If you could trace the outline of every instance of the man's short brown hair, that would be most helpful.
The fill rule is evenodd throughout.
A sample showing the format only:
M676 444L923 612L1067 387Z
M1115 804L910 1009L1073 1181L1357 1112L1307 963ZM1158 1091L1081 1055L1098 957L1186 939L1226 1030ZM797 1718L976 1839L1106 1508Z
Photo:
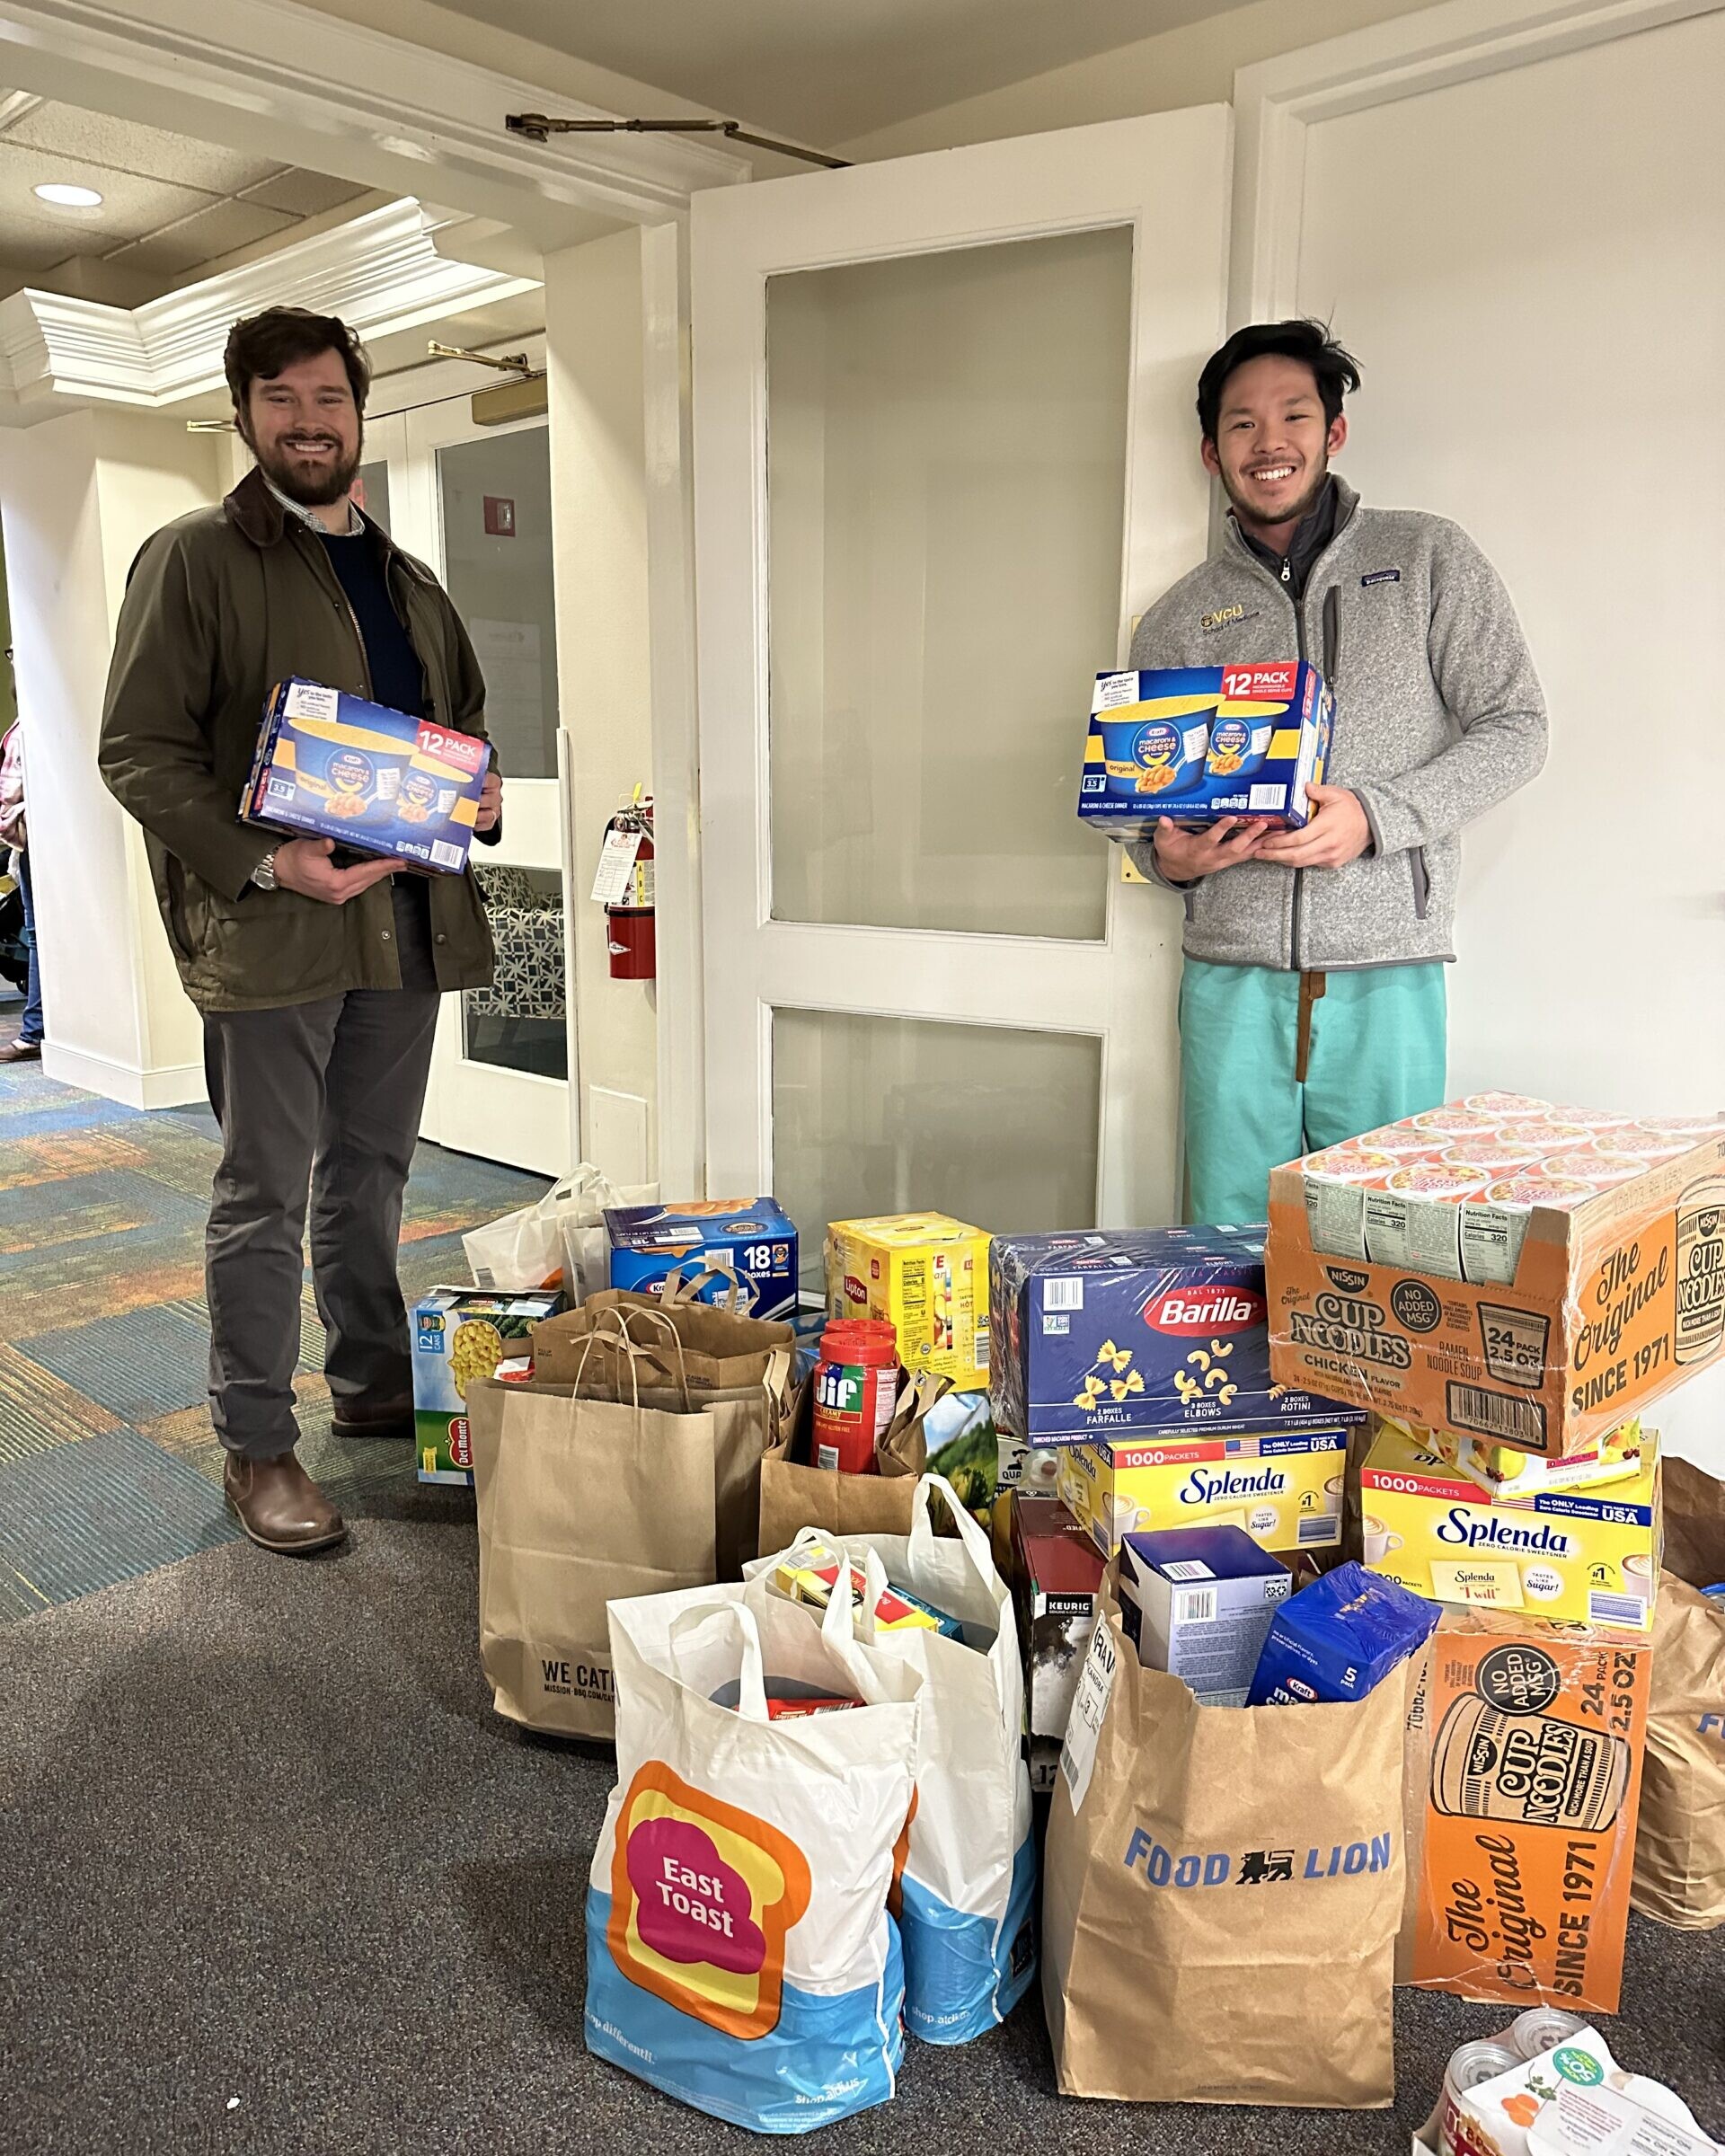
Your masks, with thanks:
M225 372L236 413L244 416L252 381L275 377L288 367L333 349L342 359L357 407L363 412L370 378L370 364L357 337L340 318L317 314L302 308L274 307L234 323L225 350Z

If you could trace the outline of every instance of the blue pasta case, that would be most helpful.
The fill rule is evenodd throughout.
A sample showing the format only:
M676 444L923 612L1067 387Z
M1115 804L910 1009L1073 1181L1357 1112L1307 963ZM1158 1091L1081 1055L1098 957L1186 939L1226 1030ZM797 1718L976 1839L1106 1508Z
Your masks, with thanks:
M990 1250L991 1399L996 1427L1039 1447L1133 1433L1187 1433L1202 1436L1358 1424L1365 1412L1271 1383L1261 1228L1192 1226L995 1237Z
M466 865L491 753L489 743L322 685L294 677L277 685L267 703L252 771L239 807L242 820L293 836L325 838L358 854L394 860L430 872L459 874Z
M1200 668L1128 670L1097 675L1080 793L1079 817L1115 838L1147 837L1162 817L1194 826L1237 817L1300 829L1312 817L1307 786L1323 783L1334 702L1318 670L1305 661L1291 660Z

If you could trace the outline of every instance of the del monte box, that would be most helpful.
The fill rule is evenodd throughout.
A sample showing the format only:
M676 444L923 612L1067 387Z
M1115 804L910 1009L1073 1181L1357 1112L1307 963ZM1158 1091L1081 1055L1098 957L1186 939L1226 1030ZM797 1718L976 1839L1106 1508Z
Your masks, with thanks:
M1609 1174L1595 1172L1590 1135L1581 1130L1545 1188L1495 1186L1480 1199L1461 1196L1455 1205L1517 1210L1513 1260L1499 1265L1496 1277L1456 1277L1438 1263L1328 1251L1303 1162L1272 1172L1266 1264L1270 1371L1277 1382L1376 1409L1393 1417L1554 1457L1587 1447L1721 1356L1725 1341L1725 1118L1646 1122L1610 1135ZM1447 1257L1449 1244L1427 1223L1420 1251Z

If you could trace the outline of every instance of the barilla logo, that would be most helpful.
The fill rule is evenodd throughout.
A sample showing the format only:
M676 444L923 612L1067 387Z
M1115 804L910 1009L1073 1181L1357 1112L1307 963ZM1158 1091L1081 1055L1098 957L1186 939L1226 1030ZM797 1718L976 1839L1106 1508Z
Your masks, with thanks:
M1143 1320L1148 1327L1166 1335L1199 1338L1234 1333L1264 1323L1267 1304L1261 1293L1230 1286L1190 1293L1176 1288L1146 1305Z
M1223 697L1228 700L1273 701L1287 702L1293 696L1297 673L1297 661L1274 664L1225 667L1223 672Z
M1180 1489L1179 1497L1181 1504L1206 1505L1236 1498L1285 1494L1290 1486L1287 1473L1268 1466L1253 1472L1230 1470L1196 1471Z
M1393 1861L1393 1835L1388 1832L1346 1844L1200 1852L1176 1854L1136 1826L1128 1837L1123 1863L1156 1887L1190 1888L1285 1884L1386 1872Z
M858 1305L864 1305L867 1301L867 1292L862 1283L854 1276L845 1276L844 1283L844 1291L847 1300Z
M1453 1507L1435 1529L1438 1540L1471 1550L1488 1549L1561 1557L1574 1556L1577 1547L1571 1538L1544 1524L1536 1528L1517 1526L1499 1519L1479 1519L1460 1507Z

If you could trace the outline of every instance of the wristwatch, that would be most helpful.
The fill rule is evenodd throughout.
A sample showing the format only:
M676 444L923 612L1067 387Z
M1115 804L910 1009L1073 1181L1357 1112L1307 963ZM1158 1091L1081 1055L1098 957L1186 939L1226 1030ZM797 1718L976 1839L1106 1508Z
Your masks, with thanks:
M275 868L278 849L273 849L254 866L250 880L253 884L263 890L274 890L279 888Z

